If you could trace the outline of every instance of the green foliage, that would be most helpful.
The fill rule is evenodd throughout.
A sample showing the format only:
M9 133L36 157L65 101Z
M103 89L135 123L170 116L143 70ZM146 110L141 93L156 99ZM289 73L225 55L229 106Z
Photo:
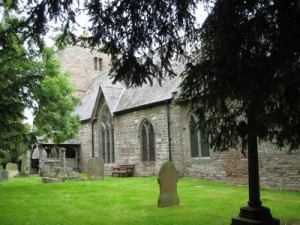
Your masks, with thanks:
M109 1L86 1L81 5L76 4L74 0L60 1L24 1L28 15L22 24L15 26L34 41L40 43L50 21L61 23L62 33L57 41L61 43L68 41L76 43L76 37L73 32L77 28L76 20L81 13L87 13L90 23L83 30L88 34L79 42L85 42L93 47L101 47L102 51L111 55L112 61L111 75L115 81L122 81L129 86L139 86L156 78L160 80L168 76L175 76L171 61L182 56L189 59L188 45L194 46L199 57L193 63L188 65L182 86L181 102L192 105L195 112L200 118L198 128L209 130L213 145L222 150L235 146L241 133L252 133L264 140L273 141L280 147L289 145L290 149L297 149L300 143L299 82L299 4L297 0L287 1L283 0L233 1L218 0L214 1L208 17L202 28L198 30L193 13L199 1L207 4L207 0L166 0L136 1L117 0ZM11 8L17 8L18 1L10 1ZM249 116L253 118L253 124L245 123Z
M10 10L5 10L0 21L0 94L0 128L0 160L3 165L9 162L17 162L17 158L25 151L28 143L27 133L29 132L29 127L23 123L24 116L23 115L25 108L31 105L32 101L32 90L36 87L37 83L42 77L40 71L41 67L39 62L36 59L36 55L26 50L24 46L24 37L18 34L18 27L23 21L10 14Z
M28 126L23 124L24 114L25 108L35 107L37 103L42 102L49 105L40 110L35 110L38 119L42 122L42 115L48 116L48 112L56 112L56 122L64 120L60 126L53 126L48 124L55 121L47 117L45 124L60 131L60 136L55 139L56 142L62 142L67 138L74 137L78 127L78 117L70 115L78 100L71 96L72 92L66 76L60 75L58 63L53 57L53 51L43 48L41 52L34 41L30 39L26 30L26 23L25 19L19 18L17 13L21 13L14 1L6 1L0 3L0 10L2 14L0 18L0 117L0 157L3 164L16 159L26 148L28 144L29 130ZM50 94L50 86L56 87L55 93ZM44 132L50 133L50 129L44 129ZM40 129L41 122L36 124ZM53 103L57 101L57 106ZM42 56L39 54L43 52Z
M78 115L71 115L75 107L79 102L77 98L72 95L75 90L69 82L69 76L66 74L60 74L58 61L55 60L53 53L50 49L45 49L45 60L44 58L45 68L44 73L45 77L34 91L34 99L36 99L36 107L34 107L34 112L35 118L34 123L37 129L36 133L40 135L45 135L46 139L51 139L55 144L59 144L69 139L74 138L80 125Z
M200 32L201 46L198 57L193 64L188 65L182 85L181 102L191 104L199 118L198 127L205 127L210 133L212 144L222 150L236 146L238 137L253 134L261 139L275 143L280 147L289 146L291 150L299 148L300 142L300 46L299 42L300 36L300 18L298 1L271 1L267 0L253 1L229 1L222 0L217 1Z
M24 124L20 121L18 122L11 122L11 126L16 126L9 131L11 132L6 132L2 130L0 133L1 137L0 156L0 165L2 165L5 167L6 164L10 162L17 163L18 161L19 156L26 152L29 141L28 135L27 135L30 129L29 125Z
M112 59L112 74L114 81L122 81L129 86L139 86L156 78L160 80L167 76L175 76L172 66L172 60L182 56L189 57L187 46L201 40L199 56L195 62L187 66L187 72L182 85L181 101L191 105L200 119L197 127L209 130L213 145L222 150L235 146L241 133L252 133L264 140L273 141L280 147L289 145L290 149L297 149L300 143L299 74L299 19L299 4L297 0L286 1L282 0L234 1L216 0L203 27L198 31L193 13L198 3L207 0L166 0L136 1L117 0L109 1L87 1L82 5L72 0L46 1L38 2L29 0L22 2L28 15L22 20L15 20L10 28L5 30L4 34L23 33L23 39L42 47L42 37L47 33L49 22L61 23L62 31L59 42L71 41L76 44L74 32L79 13L85 12L89 18L89 26L84 28L89 37L80 40L94 47L102 46L102 51L110 54ZM0 7L6 7L15 11L21 3L20 1L5 1ZM243 119L253 118L253 124L247 124Z
M1 212L0 225L17 224L30 224L34 225L41 224L53 225L62 224L66 225L99 224L116 224L129 225L136 224L151 225L155 224L166 225L175 224L179 225L194 224L221 225L230 224L230 218L238 213L239 207L243 204L247 194L246 187L239 187L221 184L214 182L189 178L178 179L178 191L181 203L177 206L162 208L157 207L159 192L159 185L156 177L130 178L123 179L107 177L100 181L92 181L70 182L47 184L42 183L39 177L31 178L10 178L9 182L0 183L0 208ZM272 213L274 217L280 218L282 224L290 223L295 224L300 223L300 192L294 192L263 190L262 196L267 205L273 209Z
M196 20L193 14L196 8L197 4L201 0L165 0L131 1L124 0L102 1L86 1L80 6L78 1L70 0L47 1L38 2L34 1L26 1L26 8L28 15L24 28L24 32L39 43L41 42L41 37L47 32L49 21L54 21L61 24L62 33L58 39L60 47L65 42L77 43L74 32L78 26L77 19L81 13L85 13L89 19L89 26L84 28L89 37L80 40L93 47L103 47L102 51L111 55L112 63L112 75L115 81L121 81L130 86L139 86L147 82L151 83L153 78L163 79L165 75L174 76L175 74L172 70L170 60L179 55L183 56L186 52L185 45L187 41L197 37L194 35ZM154 59L150 56L158 51L157 59ZM30 26L30 30L26 28Z
M112 56L113 77L115 81L121 81L130 86L140 86L147 82L151 83L153 78L163 79L165 75L176 76L172 69L171 60L180 54L182 58L187 53L185 49L187 41L194 37L195 25L196 21L192 13L195 9L198 1L192 0L181 1L177 0L166 0L136 1L132 2L123 0L115 0L108 4L101 2L90 2L85 5L88 11L92 25L88 30L91 36L88 40L88 43L93 46L105 45L102 50ZM151 57L156 53L156 58ZM186 36L182 37L183 33Z

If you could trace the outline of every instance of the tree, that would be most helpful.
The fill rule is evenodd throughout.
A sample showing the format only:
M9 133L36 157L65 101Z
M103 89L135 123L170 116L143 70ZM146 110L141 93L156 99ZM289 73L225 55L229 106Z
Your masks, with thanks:
M1 10L3 13L0 19L0 102L0 158L1 164L5 166L9 162L17 162L17 158L26 150L29 129L27 125L23 124L24 114L25 107L30 107L32 103L32 91L37 85L38 81L42 79L41 66L37 59L36 54L27 50L24 46L24 36L18 32L23 21L12 15L9 9L5 8Z
M259 183L257 159L257 138L273 142L280 147L289 146L291 150L299 147L300 140L299 123L299 51L299 3L295 0L262 0L250 1L216 0L201 30L196 29L193 13L199 0L171 0L131 1L120 0L108 1L87 1L81 9L75 7L72 0L67 1L43 1L35 6L33 1L29 1L28 10L29 16L25 23L33 28L28 35L37 40L44 34L48 20L70 19L63 21L63 33L61 41L67 36L75 39L71 29L76 22L76 13L87 9L91 26L86 29L90 36L84 39L93 47L103 45L102 51L110 54L112 58L112 75L115 81L123 81L129 86L137 86L156 78L162 79L166 76L175 76L172 66L172 60L182 55L188 58L186 44L200 39L201 43L196 60L187 67L182 86L181 102L191 105L200 118L198 128L206 129L209 133L214 146L221 151L237 145L239 136L248 143L249 171L249 210L241 209L241 216L249 216L259 220L258 224L278 224L278 220L273 220L267 208L261 207L259 192ZM156 53L158 60L151 56ZM234 219L233 224L239 224ZM264 219L268 222L260 222Z
M185 43L197 37L195 31L196 20L193 14L199 0L169 0L127 1L123 0L105 1L85 1L83 5L79 5L78 1L69 0L49 1L48 0L37 3L34 1L27 1L23 6L28 14L23 30L26 35L31 37L39 43L49 28L49 21L55 21L55 23L61 23L62 34L58 40L58 43L73 42L82 41L90 47L95 47L100 48L102 52L108 53L111 57L112 69L111 74L114 82L120 81L129 86L139 86L155 79L159 80L164 79L166 74L172 77L176 75L172 69L171 60L178 56L188 56ZM82 13L86 13L89 18L89 22L90 26L84 28L84 32L88 32L87 36L79 41L74 32L78 26L76 19ZM155 60L150 56L155 53L160 61ZM12 7L17 7L18 1L11 3Z
M78 98L74 97L75 88L70 83L68 74L62 74L59 69L59 63L54 57L54 52L50 49L44 49L44 60L45 66L44 73L45 77L40 83L38 87L33 92L33 98L35 99L36 103L34 107L34 117L35 115L34 123L37 129L34 133L44 135L46 139L52 140L55 144L59 144L76 136L80 124L78 115L73 115L72 113L75 107L79 102Z
M24 124L20 121L18 121L18 130L13 130L13 132L5 132L1 131L1 136L0 157L0 165L2 165L4 169L6 169L6 165L11 162L14 163L18 163L19 158L22 154L26 153L27 147L29 143L29 136L27 135L30 129L29 125L25 124Z
M234 1L222 0L217 1L201 30L201 51L193 64L189 64L182 85L181 101L192 105L199 117L198 127L209 131L213 146L220 150L224 150L237 145L239 136L248 143L249 176L249 198L248 207L241 208L240 218L233 219L232 224L245 224L247 217L263 224L279 224L279 221L273 220L267 208L262 207L259 194L259 182L257 144L258 140L272 142L280 148L287 147L291 150L299 149L300 140L300 46L299 42L300 34L300 27L298 22L300 18L298 1Z
M68 76L59 72L59 65L52 50L45 48L38 49L38 43L32 42L28 39L25 20L16 16L19 11L8 3L0 3L0 10L3 14L0 19L0 114L0 157L3 164L10 161L15 161L18 154L26 150L26 146L28 146L29 130L23 123L25 108L35 108L34 113L36 117L36 125L38 133L52 138L55 143L60 143L66 140L74 137L79 126L79 117L71 114L78 100L72 96L73 90L68 81Z

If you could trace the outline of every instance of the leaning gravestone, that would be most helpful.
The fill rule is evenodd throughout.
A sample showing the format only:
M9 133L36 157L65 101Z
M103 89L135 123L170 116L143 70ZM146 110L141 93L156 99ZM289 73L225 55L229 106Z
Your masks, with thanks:
M103 179L104 175L104 162L102 158L98 157L95 157L88 160L88 166L87 170L88 176L88 180L94 180Z
M158 207L166 207L170 206L179 205L179 197L177 191L177 182L178 178L177 176L177 172L174 166L171 162L165 162L161 168L159 174L158 182L160 186L160 193L158 201Z
M0 173L0 182L4 181L8 181L9 179L9 174L8 170L1 170Z

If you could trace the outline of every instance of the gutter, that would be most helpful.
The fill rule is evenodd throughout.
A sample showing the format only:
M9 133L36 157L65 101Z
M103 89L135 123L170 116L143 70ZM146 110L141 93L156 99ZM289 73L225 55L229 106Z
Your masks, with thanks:
M92 139L92 157L94 157L94 151L95 153L94 146L94 120L91 120L91 125Z
M131 112L138 110L147 108L160 105L167 103L170 103L172 99L165 99L167 100L163 100L158 102L150 103L143 105L138 106L126 109L118 111L116 111L112 114L119 115Z

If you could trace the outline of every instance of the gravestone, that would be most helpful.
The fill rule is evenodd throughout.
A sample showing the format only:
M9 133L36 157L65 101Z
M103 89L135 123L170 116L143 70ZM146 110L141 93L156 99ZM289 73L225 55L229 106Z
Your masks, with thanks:
M178 178L177 176L177 172L174 166L171 162L165 162L161 168L159 174L158 182L160 186L160 193L158 201L158 207L166 207L170 206L179 205L179 197L177 191L177 182Z
M0 170L3 170L3 166L1 164L0 166Z
M17 170L17 164L15 163L9 163L6 165L6 169L9 170Z
M28 173L29 172L25 170L27 170L27 159L26 154L23 154L22 157L21 170L20 174L23 175L27 175Z
M1 170L0 173L0 182L7 181L9 180L9 174L8 170Z
M88 176L88 180L94 180L103 179L104 175L104 162L102 158L98 157L93 157L95 158L90 158L88 161L88 166L87 170Z

